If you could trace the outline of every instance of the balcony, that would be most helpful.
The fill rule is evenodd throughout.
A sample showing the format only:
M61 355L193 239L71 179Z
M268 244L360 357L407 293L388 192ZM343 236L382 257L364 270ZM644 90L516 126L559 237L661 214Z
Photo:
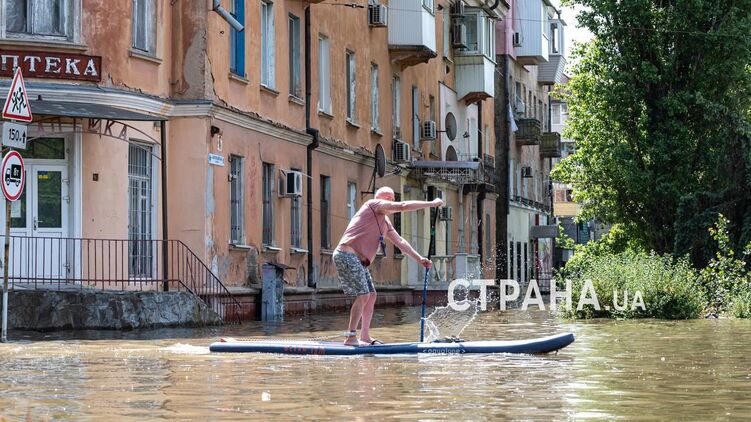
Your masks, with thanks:
M425 62L437 56L435 18L433 11L423 6L424 1L412 0L390 0L388 7L388 38L389 50L393 61L402 66L410 66Z
M524 118L517 121L518 130L515 134L516 143L519 145L539 145L541 136L541 122L534 118Z
M522 23L518 29L518 41L515 45L515 51L517 58L517 63L525 65L537 65L548 61L549 57L549 38L547 25L548 21L547 0L528 0L515 3L517 6L518 20Z
M560 55L551 55L548 62L542 63L538 66L538 82L543 85L547 85L560 84L563 80L564 70L566 65L566 61L564 57Z
M494 96L494 91L495 83L494 78L495 64L485 56L481 55L459 55L455 56L456 70L456 79L457 97L467 103L470 103L483 100Z
M546 132L541 135L540 152L540 158L561 158L561 137L560 133L554 132Z

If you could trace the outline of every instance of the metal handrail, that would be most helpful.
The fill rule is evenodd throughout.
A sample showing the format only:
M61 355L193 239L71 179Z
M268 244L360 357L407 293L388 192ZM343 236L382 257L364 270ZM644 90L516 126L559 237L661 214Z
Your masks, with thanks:
M179 240L71 238L19 236L10 236L9 281L11 288L44 289L92 289L134 291L164 291L168 290L185 291L194 295L220 316L224 322L240 322L242 307L221 281L187 245Z

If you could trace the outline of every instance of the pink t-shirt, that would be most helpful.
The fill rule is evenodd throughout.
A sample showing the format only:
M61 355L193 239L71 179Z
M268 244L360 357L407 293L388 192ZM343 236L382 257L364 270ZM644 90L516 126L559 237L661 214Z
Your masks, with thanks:
M365 260L364 265L368 265L374 260L379 248L379 238L393 238L393 235L389 236L389 232L396 231L386 215L392 213L408 211L424 208L424 203L420 201L391 202L379 199L371 199L364 203L351 220L338 245L347 245L353 249Z

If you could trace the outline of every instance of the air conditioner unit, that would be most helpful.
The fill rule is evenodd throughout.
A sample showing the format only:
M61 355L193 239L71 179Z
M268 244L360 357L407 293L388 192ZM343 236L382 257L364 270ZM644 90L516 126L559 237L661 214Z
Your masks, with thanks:
M387 21L388 11L386 6L378 3L373 3L368 6L368 22L370 26L377 27L383 27L387 26Z
M395 140L394 145L394 161L401 162L411 162L410 152L411 154L411 148L409 144Z
M439 209L439 219L443 221L451 221L453 218L453 211L452 207L444 207Z
M426 140L435 140L437 135L437 129L435 121L423 121L422 128L421 139Z
M465 24L461 22L458 22L453 24L452 31L452 46L455 48L468 48L467 35L467 29Z
M533 177L532 172L532 168L527 166L524 166L521 168L522 178L531 178Z
M280 191L282 197L301 197L303 194L303 174L298 171L289 171L284 174L284 185Z
M522 42L521 33L517 32L514 32L512 38L512 42L514 47L518 47L522 46Z

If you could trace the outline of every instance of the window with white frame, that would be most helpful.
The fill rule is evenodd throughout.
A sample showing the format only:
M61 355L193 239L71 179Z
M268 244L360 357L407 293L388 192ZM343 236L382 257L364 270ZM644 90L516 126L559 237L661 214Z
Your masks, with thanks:
M392 83L392 117L394 132L393 136L398 139L402 138L401 137L401 121L400 117L401 113L401 88L400 79L398 76L394 76Z
M467 30L467 48L460 51L463 55L471 55L481 54L495 62L495 29L494 20L488 16L480 9L467 8L464 18L464 22Z
M326 249L331 249L331 190L330 177L322 175L320 177L320 213L321 243L321 248Z
M291 215L291 246L298 249L302 247L302 230L301 232L302 224L301 199L300 197L293 197L291 200L290 217ZM298 169L290 169L293 171L301 171Z
M275 177L274 172L274 165L269 163L263 163L262 168L262 198L263 228L262 241L263 245L269 246L273 246L273 238L274 230L273 226L274 222L273 198Z
M330 86L331 82L330 67L330 42L328 38L320 34L319 39L318 57L319 63L318 69L319 77L319 91L318 110L331 115L331 105Z
M275 63L274 24L273 3L264 1L261 1L261 84L268 88L274 89L275 85Z
M300 20L297 16L290 14L288 22L289 40L289 94L296 97L302 97L301 78L300 47Z
M561 114L561 105L559 104L552 104L551 107L551 124L554 125L560 125L561 123L560 112Z
M434 0L422 0L422 3L423 7L432 13L433 13Z
M128 238L129 242L128 259L128 277L151 277L154 263L153 236L153 191L152 150L150 146L130 142L128 157L128 199L129 203L128 216Z
M76 0L11 0L5 2L5 16L6 30L9 35L15 37L31 35L36 38L47 38L72 40L74 36L74 30L75 14L81 12L77 9L80 7Z
M133 32L132 47L136 49L151 55L156 55L156 12L157 4L155 0L132 0L132 28Z
M445 7L442 14L443 32L443 57L448 60L451 48L450 37L450 24L451 26L450 9Z
M371 129L375 131L379 131L379 79L378 66L375 64L371 64L371 76L370 80L371 84Z
M346 78L347 83L346 87L347 103L347 111L346 115L349 122L356 122L356 71L355 56L353 52L347 50L345 58Z
M550 23L550 53L555 54L559 53L558 45L559 29L558 23Z
M357 188L355 183L349 182L347 186L347 213L348 221L351 221L357 211L357 204L356 200L357 192Z
M244 212L243 189L243 158L232 154L229 159L230 165L230 219L230 243L236 245L244 244Z

